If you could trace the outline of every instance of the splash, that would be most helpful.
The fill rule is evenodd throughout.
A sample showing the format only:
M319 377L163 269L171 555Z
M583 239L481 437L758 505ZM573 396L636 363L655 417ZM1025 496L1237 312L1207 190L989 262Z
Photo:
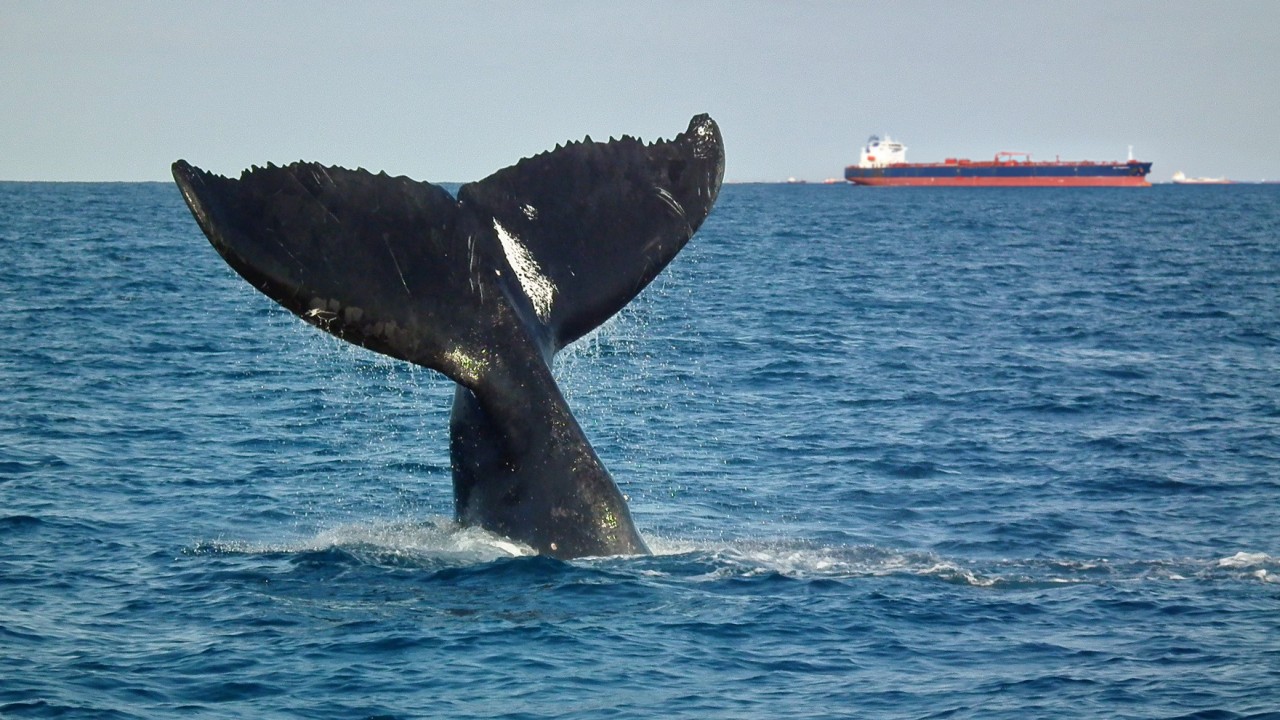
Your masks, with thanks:
M442 562L459 565L480 564L506 558L536 555L532 548L475 527L462 527L447 519L440 517L422 521L377 521L348 523L321 530L312 537L280 543L257 543L222 541L201 544L195 549L242 554L297 553L343 550L374 564L381 564L385 562L435 564Z

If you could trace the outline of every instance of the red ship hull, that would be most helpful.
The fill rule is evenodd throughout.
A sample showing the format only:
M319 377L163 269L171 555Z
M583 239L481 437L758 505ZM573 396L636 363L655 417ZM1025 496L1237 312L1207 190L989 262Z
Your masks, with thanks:
M965 159L950 158L941 163L914 163L896 162L875 165L871 151L878 145L869 145L863 152L863 160L859 165L845 167L845 179L856 184L878 186L1006 187L1150 187L1146 178L1152 163L1133 160L1125 162L1060 161L1044 162L1011 159L1025 153L998 152L995 160L976 162Z
M944 187L1150 187L1150 183L1143 176L1097 177L953 177L867 177L850 180L856 184L872 186L921 186Z

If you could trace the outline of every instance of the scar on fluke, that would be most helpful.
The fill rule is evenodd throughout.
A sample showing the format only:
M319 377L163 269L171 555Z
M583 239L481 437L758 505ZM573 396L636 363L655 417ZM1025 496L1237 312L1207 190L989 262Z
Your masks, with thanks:
M555 354L611 317L644 289L685 245L710 213L721 186L725 156L719 128L709 116L697 115L677 137L647 144L635 138L572 142L519 162L460 188L456 196L429 182L303 162L250 168L234 179L210 173L178 160L172 173L200 228L229 265L251 285L308 322L340 338L390 356L437 370L457 382L450 426L450 450L457 521L504 535L558 558L647 553L626 502L572 414L549 369Z

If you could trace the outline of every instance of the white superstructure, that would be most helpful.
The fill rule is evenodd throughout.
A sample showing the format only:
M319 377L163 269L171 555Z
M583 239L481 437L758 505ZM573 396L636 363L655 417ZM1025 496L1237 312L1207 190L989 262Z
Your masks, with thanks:
M1188 177L1181 171L1176 171L1171 178L1174 184L1232 184L1232 181L1224 177Z
M858 167L866 168L883 167L888 165L906 162L905 157L906 146L893 140L887 135L882 139L878 136L873 135L869 139L861 152Z

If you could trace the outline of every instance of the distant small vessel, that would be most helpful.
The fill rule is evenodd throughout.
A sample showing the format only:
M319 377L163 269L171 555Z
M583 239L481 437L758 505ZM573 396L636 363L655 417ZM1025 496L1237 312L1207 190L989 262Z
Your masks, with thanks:
M998 152L993 161L973 161L966 159L949 158L940 163L907 163L905 159L906 146L886 136L882 139L873 135L862 149L859 164L845 167L845 179L858 185L890 186L1046 187L1105 187L1128 186L1147 187L1151 184L1145 179L1153 163L1136 161L1131 156L1126 162L1059 161L1032 161L1028 153L1012 152Z
M1224 177L1213 178L1203 177L1188 177L1181 171L1176 171L1172 177L1173 184L1233 184L1233 181Z

